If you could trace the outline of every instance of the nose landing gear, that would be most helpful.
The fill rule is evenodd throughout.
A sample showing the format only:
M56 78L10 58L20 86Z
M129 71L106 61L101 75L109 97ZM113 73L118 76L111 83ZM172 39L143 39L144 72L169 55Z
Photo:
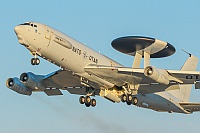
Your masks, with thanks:
M34 65L39 65L40 63L40 62L39 58L32 58L31 60L31 64Z
M96 100L95 99L91 99L90 96L85 96L87 97L81 96L79 99L80 104L85 104L86 107L91 107L89 106L95 107L96 105Z
M31 59L31 64L34 65L39 65L40 63L40 59L36 57L38 56L36 55L41 55L35 51L30 53L35 57Z

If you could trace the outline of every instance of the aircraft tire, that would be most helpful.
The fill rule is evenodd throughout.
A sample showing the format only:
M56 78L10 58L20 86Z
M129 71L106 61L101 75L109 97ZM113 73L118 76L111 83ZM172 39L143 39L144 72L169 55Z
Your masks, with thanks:
M127 102L132 103L133 98L131 94L127 94Z
M127 98L128 97L124 94L121 95L121 100L122 102L126 102Z
M32 58L31 60L31 64L34 65L39 65L40 63L40 59L38 58Z
M94 99L92 99L90 104L91 104L92 107L95 107L96 105L96 100Z
M39 58L35 58L35 65L39 65L40 63L40 59Z
M79 100L80 104L84 104L85 102L85 97L84 96L80 96Z
M85 99L85 104L89 104L89 106L91 102L91 98L88 96L86 96Z
M133 104L136 105L138 104L138 100L135 96L133 99Z
M88 104L89 103L85 103L86 108L87 107L90 107L90 103Z
M31 65L36 65L35 58L32 58L31 61Z
M131 105L133 103L131 102L127 102L129 101L125 102L128 104L126 105Z

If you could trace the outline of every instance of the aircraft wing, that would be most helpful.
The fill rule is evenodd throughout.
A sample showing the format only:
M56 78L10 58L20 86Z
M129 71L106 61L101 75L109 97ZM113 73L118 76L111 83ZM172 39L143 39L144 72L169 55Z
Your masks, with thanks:
M70 93L74 94L85 95L89 93L95 94L99 94L98 84L88 81L87 83L79 76L75 74L68 70L59 70L57 71L56 71L46 75L37 75L31 72L23 73L20 76L20 78L15 77L13 78L8 78L6 82L6 86L12 90L24 95L30 95L35 91L43 91L49 96L58 95L62 95L62 93L59 89L66 90Z
M60 89L70 87L83 87L83 86L80 81L80 78L74 75L73 77L73 74L71 72L63 70L59 70L57 71L45 76L45 77L42 81L42 82L46 87L51 88L58 88Z
M167 71L170 76L170 83L166 85L167 84L161 84L158 82L144 75L144 69L139 69L121 67L107 66L90 65L86 67L85 68L85 72L86 70L89 74L93 74L114 84L118 86L121 86L127 84L127 83L135 85L139 85L138 91L145 94L150 93L158 92L163 91L177 89L179 89L179 84L195 84L193 83L197 80L196 78L200 79L199 78L199 72L195 71L179 71L167 70Z
M195 84L193 83L200 80L200 72L198 71L183 71L171 70L167 70L170 74L172 76L178 79L184 83L185 84Z
M182 102L184 103L179 103L181 107L182 107L189 112L191 112L191 113L196 111L200 111L200 103L193 103L187 102L189 103Z
M58 95L62 95L62 93L59 89L66 90L72 94L86 95L89 94L95 95L99 95L100 89L99 84L80 77L80 76L68 70L59 70L46 75L37 75L31 72L23 73L20 75L20 79L16 77L7 79L6 84L7 87L16 92L25 95L30 95L35 91L43 91L49 96Z
M72 94L87 95L85 94L90 93L94 91L95 91L95 94L99 94L98 90L94 90L91 88L87 88L87 92L86 89L86 87L81 83L80 78L79 76L75 75L70 72L66 70L59 70L57 71L45 76L45 78L41 81L43 85L44 85L48 88L57 88L55 89L49 89L45 90L45 93L50 96L53 95L60 95L62 94L60 90L58 89L66 90L70 93ZM89 83L91 86L95 87L95 84Z
M50 88L50 89L47 89L44 91L48 96L58 95L62 95L62 92L58 89L63 89L67 90L68 87L75 88L79 88L79 90L81 90L80 88L84 86L82 85L81 84L81 83L77 76L73 76L73 74L68 71L61 70L57 70L59 71L56 71L45 76L44 77L41 81L41 82L46 88ZM52 89L51 88L55 88L56 89ZM75 89L76 91L78 90L76 89Z

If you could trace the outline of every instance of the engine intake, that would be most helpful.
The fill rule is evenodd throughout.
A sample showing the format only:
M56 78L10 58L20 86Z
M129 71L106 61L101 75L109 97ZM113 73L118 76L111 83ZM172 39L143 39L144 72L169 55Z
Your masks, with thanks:
M18 78L9 78L8 80L7 78L6 85L7 87L12 90L18 93L25 95L31 95L32 94L32 90L31 92L30 88L26 87Z
M26 73L22 73L20 77L20 79L23 83L24 85L32 89L33 90L38 90L43 91L47 88L40 82L44 79L44 76L38 75L36 75L30 72Z
M144 75L159 83L167 85L169 84L169 75L167 71L162 69L156 69L158 68L151 66L149 66L145 68L144 71Z

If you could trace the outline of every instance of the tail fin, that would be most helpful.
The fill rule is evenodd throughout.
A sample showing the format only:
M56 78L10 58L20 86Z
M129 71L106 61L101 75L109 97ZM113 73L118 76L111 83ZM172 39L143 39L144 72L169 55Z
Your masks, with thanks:
M198 58L190 54L190 56L182 67L181 70L182 71L195 71L197 67L198 63Z
M172 95L173 95L179 99L184 102L188 102L189 100L190 95L192 86L191 84L187 84L185 85L180 85L180 89L178 90L176 90L172 91ZM182 67L181 70L182 71L195 71L197 67L198 62L198 58L190 54L189 54L190 56Z

